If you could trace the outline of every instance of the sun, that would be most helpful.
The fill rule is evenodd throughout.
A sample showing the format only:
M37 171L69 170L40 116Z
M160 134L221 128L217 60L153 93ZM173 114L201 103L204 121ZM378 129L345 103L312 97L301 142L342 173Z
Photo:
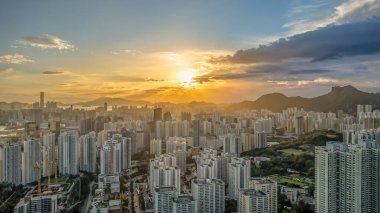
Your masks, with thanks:
M191 68L183 70L181 70L178 75L178 79L183 86L187 86L188 87L193 86L197 83L194 80L194 79L196 76L196 70Z

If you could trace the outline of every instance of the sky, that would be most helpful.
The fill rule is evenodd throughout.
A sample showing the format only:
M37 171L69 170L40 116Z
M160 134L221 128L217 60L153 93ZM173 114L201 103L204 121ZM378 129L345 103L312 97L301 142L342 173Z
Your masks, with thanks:
M39 92L44 91L48 100L70 103L86 101L102 97L110 97L157 102L169 101L174 103L196 101L228 103L255 99L264 94L278 92L291 96L313 97L329 92L332 86L352 85L366 92L380 92L380 0L221 0L163 0L159 1L145 0L88 0L42 1L1 0L0 8L0 101L34 102L38 100Z

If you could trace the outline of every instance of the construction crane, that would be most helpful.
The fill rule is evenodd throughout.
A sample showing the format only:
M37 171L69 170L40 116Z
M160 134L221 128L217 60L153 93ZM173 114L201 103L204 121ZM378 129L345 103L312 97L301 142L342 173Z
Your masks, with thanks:
M50 172L51 172L52 161L50 160L49 159L47 163L48 171L48 183L47 188L48 186L48 191L50 191L51 181L51 176L50 178L51 174Z
M57 186L58 182L58 161L56 158L54 161L55 175L55 183Z
M38 194L41 194L42 193L41 182L41 168L39 163L37 162L39 161L36 161L34 167L35 170L38 175Z

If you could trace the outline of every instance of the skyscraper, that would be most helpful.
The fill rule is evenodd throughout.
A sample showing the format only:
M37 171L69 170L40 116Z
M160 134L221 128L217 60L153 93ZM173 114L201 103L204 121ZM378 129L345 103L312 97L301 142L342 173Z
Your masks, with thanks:
M269 202L268 195L264 192L253 189L243 189L238 191L238 204L237 202L238 209L238 213L246 213L250 212L261 213L270 213Z
M54 167L52 166L55 159L59 158L58 157L57 155L58 147L56 147L55 138L56 138L54 133L51 133L47 132L49 133L44 133L41 138L42 140L42 160L43 158L42 165L42 171L43 171L42 175L45 177L54 174ZM51 166L49 167L49 162Z
M162 186L174 186L179 193L181 190L180 168L176 166L176 156L173 154L164 154L150 160L149 167L149 182L150 190L153 191L155 187Z
M277 182L276 182L269 178L258 177L254 177L249 179L249 188L255 190L264 192L267 196L269 209L268 213L277 213Z
M131 164L132 150L132 143L131 138L123 137L121 140L121 147L122 151L121 155L122 159L122 170L126 170L131 168Z
M59 160L59 173L63 175L75 175L79 174L78 155L77 145L78 141L78 133L75 131L69 131L65 132L62 132L59 136L58 140Z
M192 123L192 132L193 142L193 146L198 147L199 147L199 143L200 131L200 121L198 120L193 120Z
M151 139L150 142L150 154L161 155L162 151L162 140L160 139Z
M223 152L226 153L236 154L238 157L242 151L242 146L240 138L234 134L228 134L223 137L220 138L223 140Z
M21 175L22 169L22 161L21 144L17 143L18 144L0 146L0 182L6 182L18 185L22 183Z
M153 121L162 121L162 108L155 108L153 111Z
M236 199L238 198L238 194L240 189L248 188L249 186L249 180L251 172L251 162L249 158L240 158L235 157L231 158L231 163L229 163L228 182L228 194L231 199Z
M95 132L91 132L85 135L84 135L79 138L79 152L80 170L85 171L91 173L95 173L96 171L96 134Z
M192 196L193 195L187 194L180 194L182 195L177 195L173 200L173 206L172 213L197 213L198 211L197 207L196 202Z
M37 163L41 166L42 157L41 156L41 149L40 140L38 139L31 139L23 142L22 164L22 182L23 184L27 184L38 180L38 174L35 168L36 163Z
M154 212L157 213L168 213L172 212L173 206L173 200L176 196L177 192L178 194L176 187L172 186L159 186L154 188Z
M40 107L42 110L45 106L44 99L44 92L40 92Z
M225 208L225 196L224 198L225 190L225 183L218 179L193 179L191 182L191 192L196 203L199 212L205 213L224 212Z
M325 147L315 147L315 192L316 212L328 212L337 213L350 212L357 213L362 212L371 213L380 212L380 191L379 187L380 173L380 154L379 143L375 141L362 141L357 145L353 145L349 146L339 142L328 142Z

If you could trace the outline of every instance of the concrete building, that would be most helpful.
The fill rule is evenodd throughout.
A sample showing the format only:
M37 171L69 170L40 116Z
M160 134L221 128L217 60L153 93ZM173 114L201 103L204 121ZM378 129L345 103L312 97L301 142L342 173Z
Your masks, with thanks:
M192 195L196 203L199 212L205 213L224 212L225 208L225 183L218 179L193 179L191 183L191 189Z
M183 194L176 196L173 200L173 206L172 213L198 213L197 204L192 195L188 194Z
M162 140L160 139L151 139L150 142L150 154L161 155L162 153Z
M153 192L155 188L155 187L164 186L174 186L178 192L179 193L181 189L181 182L180 175L181 177L181 172L180 168L176 166L176 156L173 154L164 154L150 160L149 169L149 184L151 192Z
M6 182L11 183L17 185L22 184L22 161L21 144L17 143L18 144L0 146L0 182Z
M173 200L178 192L175 186L159 186L158 187L154 187L153 197L154 199L154 212L157 213L168 213L172 212L173 206Z
M243 190L239 190L238 197L238 204L237 202L238 209L238 213L246 213L250 212L261 213L270 213L269 202L268 195L264 192L253 189L241 189Z
M261 177L253 177L249 179L249 188L255 190L264 192L268 197L269 213L277 213L277 182L276 182L269 178Z
M236 154L238 157L242 151L242 146L240 138L234 134L228 134L220 138L223 140L223 152L226 153Z
M79 152L80 170L92 173L96 173L96 134L95 132L91 132L85 135L84 135L79 138Z
M251 162L249 158L240 158L234 157L232 158L231 159L231 163L229 163L228 178L228 194L229 198L233 199L237 199L238 198L239 190L242 189L247 189L249 186L249 182L251 171Z
M55 137L56 139L55 133L46 132L48 133L43 133L41 138L42 140L42 167L42 176L44 177L55 174L54 173L54 168L53 164L55 159L58 159L58 147L56 146L56 142ZM50 165L50 170L49 167L49 163Z
M41 167L41 163L42 161L40 139L31 139L23 142L22 164L22 182L23 184L27 184L38 180L38 174L35 168L37 164Z
M355 213L364 212L372 213L376 212L380 212L380 191L379 187L380 169L380 154L379 143L375 141L362 141L357 145L349 145L338 142L328 142L325 147L315 147L315 190L316 212L328 212L336 213L351 212Z
M75 131L68 131L60 134L58 140L59 161L58 159L59 167L59 173L62 175L78 175L79 173L78 151L78 133Z

